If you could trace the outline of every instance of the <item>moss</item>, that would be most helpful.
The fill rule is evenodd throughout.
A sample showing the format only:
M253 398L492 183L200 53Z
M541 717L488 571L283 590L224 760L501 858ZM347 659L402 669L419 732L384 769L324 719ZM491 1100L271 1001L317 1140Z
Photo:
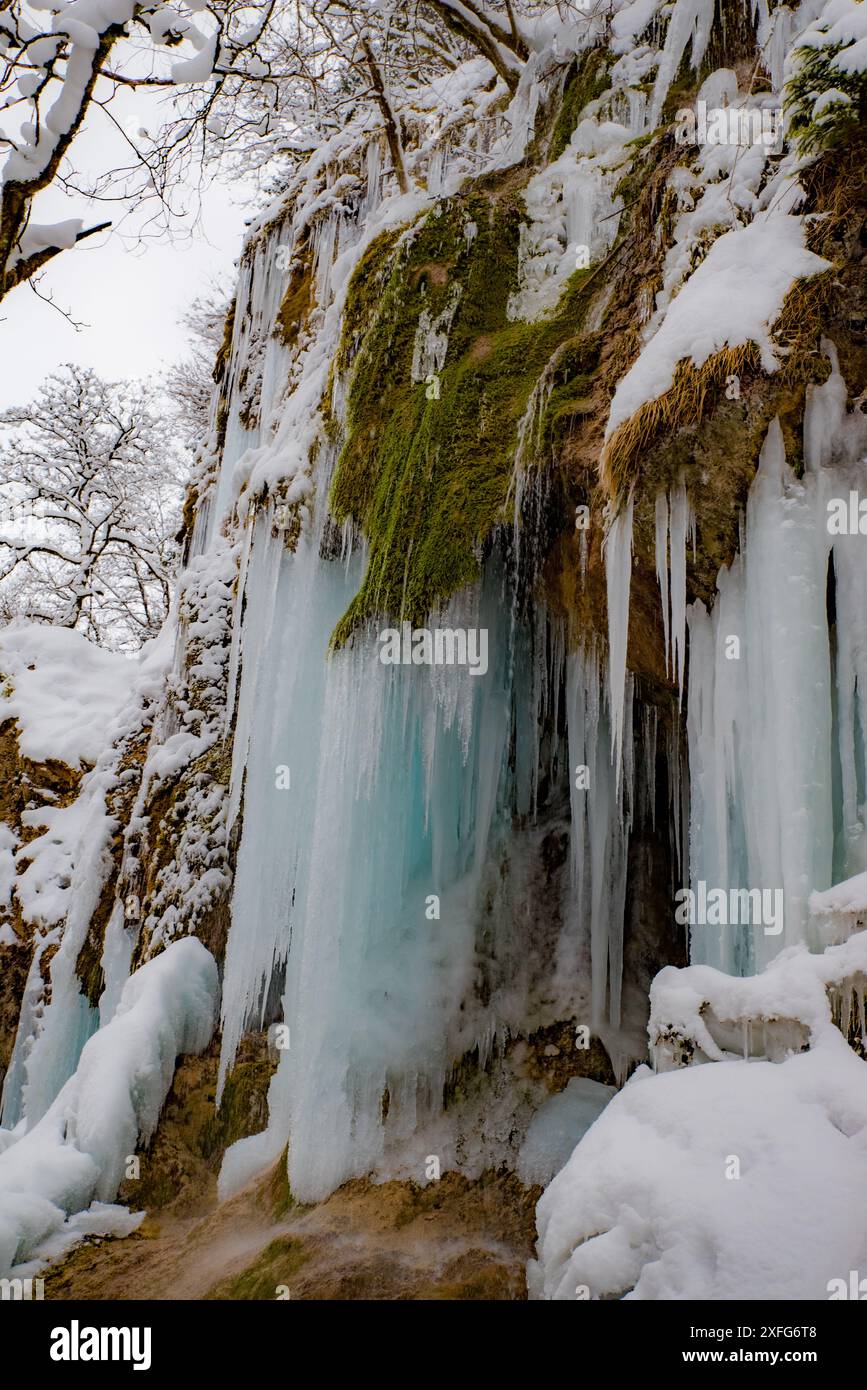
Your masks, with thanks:
M236 300L232 299L224 325L223 337L217 354L213 371L213 378L216 383L222 383L230 357L236 310Z
M205 1295L206 1300L275 1300L280 1285L287 1285L289 1280L300 1270L310 1257L309 1252L299 1240L285 1236L274 1240L265 1247L254 1262L242 1274L222 1281Z
M283 1153L274 1170L269 1187L269 1196L271 1201L273 1218L277 1221L281 1219L296 1205L289 1182L287 1165L288 1147Z
M388 277L392 253L404 229L392 228L380 233L370 244L360 259L353 273L350 291L342 318L340 346L335 359L334 370L339 375L344 375L348 370L363 337L373 320Z
M586 306L581 290L594 271L575 271L553 316L534 324L508 321L506 304L516 284L521 216L515 195L484 197L477 194L452 200L392 250L388 266L372 283L373 261L362 262L360 282L351 284L348 311L352 326L369 321L354 362L347 407L347 438L337 465L330 501L337 522L353 518L371 541L368 566L361 590L333 636L335 646L345 642L358 624L381 612L420 622L451 593L477 579L479 550L495 524L504 517L518 428L533 389L554 354L568 340L576 340ZM423 310L433 320L453 302L460 286L445 362L438 379L439 394L411 377L415 333ZM382 287L371 319L371 283ZM463 228L475 222L476 238L468 244Z
M259 1034L246 1034L243 1039L235 1065L224 1086L219 1107L209 1112L201 1128L198 1150L207 1161L221 1156L229 1146L240 1139L261 1131L267 1123L267 1094L275 1064L270 1060L264 1036Z
M279 308L274 328L274 335L286 346L291 347L296 343L306 323L314 302L314 280L312 251L308 249L299 256L291 268L286 289Z
M562 97L552 135L548 159L553 162L564 152L586 106L601 96L609 86L608 69L610 55L604 48L595 48L584 53L574 60L567 75Z

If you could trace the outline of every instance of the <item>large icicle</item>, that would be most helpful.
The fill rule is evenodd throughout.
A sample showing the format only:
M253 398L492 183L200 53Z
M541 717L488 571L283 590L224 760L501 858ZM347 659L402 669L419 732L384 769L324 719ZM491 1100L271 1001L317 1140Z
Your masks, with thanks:
M669 514L668 498L666 493L662 492L657 495L655 506L655 561L657 578L660 588L663 624L666 670L667 675L671 668L670 635L669 561L668 556Z
M609 695L611 715L611 746L617 766L619 780L623 745L624 713L632 558L632 533L634 498L631 491L629 498L612 522L605 541L605 563L608 609L609 658Z

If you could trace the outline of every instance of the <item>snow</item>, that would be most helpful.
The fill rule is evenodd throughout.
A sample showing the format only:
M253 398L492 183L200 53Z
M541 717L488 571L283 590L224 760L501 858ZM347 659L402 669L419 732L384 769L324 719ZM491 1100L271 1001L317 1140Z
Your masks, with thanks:
M612 17L611 26L613 36L612 51L616 53L629 52L637 39L647 27L660 7L660 0L634 0L618 10Z
M842 881L822 892L813 892L809 899L809 910L823 940L829 942L843 942L855 928L867 925L867 870Z
M692 1060L709 1063L655 1073L642 1066L600 1116L538 1203L539 1259L530 1269L531 1294L543 1298L612 1297L647 1299L819 1299L828 1297L828 1283L867 1259L867 1069L832 1022L830 996L863 981L867 958L867 933L859 933L844 944L812 956L802 945L785 951L760 975L742 980L703 966L663 969L652 984L649 1033L658 1061L669 1064L668 1039L690 1040L696 1047ZM778 1037L777 1060L749 1059L749 1040L765 1031ZM743 1058L719 1046L710 1029L725 1026L745 1039Z
M770 329L780 313L786 295L797 280L827 270L830 264L807 249L802 218L771 211L761 213L748 226L730 230L719 237L671 304L661 324L615 390L606 431L607 438L643 405L665 393L673 384L677 363L687 360L697 369L725 347L736 348L753 341L759 346L762 368L771 374L779 365Z
M11 718L18 721L20 754L34 761L60 760L75 768L95 763L105 744L106 729L112 724L128 693L136 665L125 657L99 648L77 631L18 620L0 630L0 674L7 679L0 690L0 722Z
M867 872L863 872L848 879L821 893L812 893L810 900L811 911L815 913L837 912L846 913L861 913L867 911Z
M211 75L216 59L216 50L220 31L217 31L203 44L199 52L192 57L173 64L171 68L171 76L173 81L179 83L193 83L204 82Z
M656 1070L667 1070L675 1059L674 1044L691 1043L693 1060L717 1062L750 1055L768 1056L771 1060L808 1044L815 1046L837 1035L831 1023L829 992L845 993L855 987L867 964L867 933L855 932L844 942L815 955L802 944L784 949L760 974L745 977L726 974L706 965L692 965L679 970L669 966L660 971L651 985L651 1008L648 1030Z
M63 1231L67 1217L86 1211L93 1202L110 1203L124 1175L125 1159L152 1136L180 1054L202 1052L212 1037L219 992L217 966L209 951L194 938L185 938L139 969L126 983L112 1019L85 1044L75 1071L40 1120L25 1132L3 1133L4 1145L0 1154L0 1274L34 1256L47 1238Z
M20 239L19 246L20 257L27 257L45 248L68 249L75 245L76 239L83 226L82 219L68 219L52 224L42 224L29 222Z
M675 223L672 242L663 265L663 284L656 296L655 313L643 331L645 343L654 335L674 297L706 252L708 243L728 229L736 229L750 220L760 209L762 184L769 170L770 150L759 140L747 147L724 143L703 145L690 166L677 165L669 177L669 187L677 195L679 214ZM725 104L740 111L753 110L754 102L738 99L735 73L720 68L710 75L699 90L697 101L705 101L710 110Z
M529 1271L531 1296L550 1299L599 1298L766 1301L828 1298L828 1282L864 1265L867 1255L867 1068L839 1036L781 1063L730 1061L654 1075L643 1066L612 1101L538 1204L539 1258Z
M793 48L820 48L839 49L832 60L832 65L841 72L851 75L867 70L867 16L860 0L831 0L825 6L821 14L800 36Z

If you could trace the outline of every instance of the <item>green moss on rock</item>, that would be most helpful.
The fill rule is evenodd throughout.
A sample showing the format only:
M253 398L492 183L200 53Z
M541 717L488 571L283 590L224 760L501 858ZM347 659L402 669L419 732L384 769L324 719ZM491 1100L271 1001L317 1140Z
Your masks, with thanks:
M273 1300L278 1297L279 1286L287 1286L291 1279L311 1256L301 1241L287 1236L283 1236L269 1243L262 1251L253 1264L240 1275L224 1280L213 1288L206 1296L206 1300Z
M370 541L368 568L360 592L334 633L334 645L343 644L359 624L380 613L419 623L452 593L478 578L480 549L495 524L504 518L519 426L532 391L555 352L570 340L578 341L586 304L581 290L593 271L575 271L554 314L534 324L509 321L506 307L517 282L521 214L516 193L471 196L453 199L392 245L379 247L388 264L378 268L373 246L362 261L350 287L347 321L352 340L366 323L354 361L347 402L347 437L338 462L329 502L338 523L352 517ZM422 313L432 322L454 306L445 361L435 385L412 380L413 350Z
M601 96L609 86L609 72L610 54L605 48L594 48L576 57L568 72L551 139L551 144L548 157L550 161L556 160L565 150L586 106Z

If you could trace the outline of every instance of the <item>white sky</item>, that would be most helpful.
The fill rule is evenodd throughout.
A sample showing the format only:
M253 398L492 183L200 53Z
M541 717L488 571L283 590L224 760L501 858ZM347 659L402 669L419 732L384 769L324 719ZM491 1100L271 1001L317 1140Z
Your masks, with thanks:
M252 190L224 178L206 190L199 227L186 226L175 240L147 240L135 245L135 210L120 232L102 233L57 256L47 267L38 288L85 326L78 333L53 307L41 302L26 284L15 288L0 307L0 408L27 402L42 379L61 364L70 361L88 365L109 379L150 375L185 352L186 336L178 322L186 306L216 277L233 281L233 263L240 252L245 220L254 213ZM74 147L77 166L92 171L129 163L128 149L101 112L96 112ZM34 211L34 221L51 222L72 216L83 217L85 228L111 218L119 223L125 208L116 204L87 204L51 190L40 196ZM148 98L125 93L118 108L126 121L146 106ZM133 123L148 119L137 114Z

